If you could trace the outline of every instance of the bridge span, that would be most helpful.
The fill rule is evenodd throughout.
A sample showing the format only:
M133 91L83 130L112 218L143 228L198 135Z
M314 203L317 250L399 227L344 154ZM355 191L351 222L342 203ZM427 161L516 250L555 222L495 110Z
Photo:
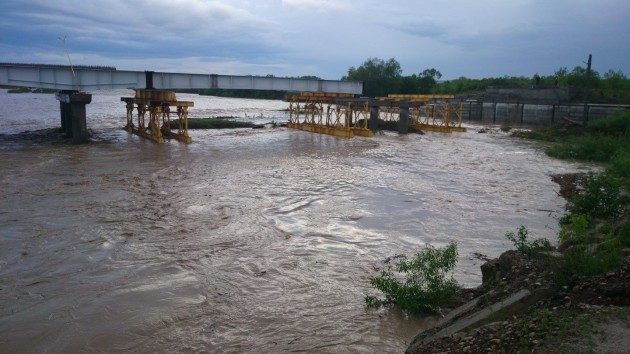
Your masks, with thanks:
M150 89L165 90L188 89L223 89L246 90L267 90L356 94L362 94L363 86L362 82L350 81L257 76L180 73L117 70L113 67L91 66L77 66L7 63L0 63L0 85L20 86L24 87L82 91L116 89Z
M166 137L177 139L187 143L192 141L187 132L187 120L188 108L193 106L194 102L176 101L175 93L168 90L187 89L274 90L279 91L309 92L357 95L362 94L363 86L361 82L349 81L275 77L271 76L249 76L118 70L114 67L98 66L75 66L40 64L10 63L0 63L0 85L54 89L59 90L56 96L60 103L61 127L74 143L84 143L88 141L88 133L86 123L86 105L91 102L92 96L88 91L114 89L135 89L136 95L132 98L121 98L126 103L128 123L125 128L132 133L160 142ZM174 107L179 123L178 132L170 132L170 107ZM138 112L137 127L131 117L135 106ZM148 126L143 117L149 112Z

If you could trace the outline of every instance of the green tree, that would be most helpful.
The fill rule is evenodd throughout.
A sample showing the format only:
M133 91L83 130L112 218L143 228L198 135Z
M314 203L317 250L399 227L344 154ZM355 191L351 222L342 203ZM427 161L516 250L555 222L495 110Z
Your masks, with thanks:
M422 72L418 78L417 93L430 93L437 83L437 82L442 76L441 72L434 68L426 69Z
M354 80L363 82L363 91L364 95L375 97L376 96L385 96L389 93L397 92L400 86L402 70L399 62L392 58L386 61L378 58L368 58L362 65L356 68L352 67L348 70L348 74L341 79L346 80Z

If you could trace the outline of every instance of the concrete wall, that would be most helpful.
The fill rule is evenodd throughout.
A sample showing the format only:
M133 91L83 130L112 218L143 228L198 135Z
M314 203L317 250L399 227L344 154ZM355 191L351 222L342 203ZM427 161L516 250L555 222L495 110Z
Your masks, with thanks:
M534 104L498 103L490 103L489 102L467 102L463 103L463 122L467 121L476 122L484 124L507 124L514 125L518 124L531 125L545 125L552 124L564 121L563 117L566 117L574 121L581 122L585 121L584 109L584 105L556 105ZM630 106L598 105L593 104L588 106L588 120L592 120L612 115L615 111L626 110L630 109Z
M519 102L545 104L556 104L568 102L570 96L568 89L559 88L547 89L534 89L512 88L498 88L490 87L485 90L484 101L489 102Z

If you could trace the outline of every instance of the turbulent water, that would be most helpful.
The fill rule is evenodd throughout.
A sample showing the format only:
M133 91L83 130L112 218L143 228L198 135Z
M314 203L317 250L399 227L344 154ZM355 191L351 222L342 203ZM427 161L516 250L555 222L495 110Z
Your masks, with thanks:
M480 283L479 261L471 255L476 251L494 257L511 246L503 235L523 224L536 236L554 237L564 203L548 174L573 171L580 166L547 158L534 145L499 134L468 133L412 135L383 134L372 138L344 139L285 129L191 131L194 143L188 146L173 140L160 146L119 129L126 121L120 97L132 91L97 92L87 110L94 141L80 146L7 136L0 136L0 351L216 351L327 351L402 351L416 332L435 320L409 317L394 309L365 311L363 296L374 293L367 280L388 256L413 253L428 243L438 247L456 240L461 254L454 277L468 287ZM6 134L58 126L58 103L51 94L9 94L0 90L0 133ZM195 100L191 116L237 116L256 121L286 120L283 102L179 95L180 99Z

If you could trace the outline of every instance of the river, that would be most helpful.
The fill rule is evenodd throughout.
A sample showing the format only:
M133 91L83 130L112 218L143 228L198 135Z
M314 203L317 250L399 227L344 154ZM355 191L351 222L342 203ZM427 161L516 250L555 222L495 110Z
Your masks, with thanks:
M512 246L503 235L523 224L537 237L554 237L565 202L548 175L575 171L583 166L548 158L532 143L515 139L502 133L480 134L473 125L468 133L411 135L380 134L373 138L344 139L281 128L192 131L193 145L172 141L159 145L124 132L125 112L119 97L133 95L128 90L96 92L87 110L93 142L78 146L0 136L0 352L151 351L269 352L288 351L327 352L402 352L415 334L435 320L410 317L394 309L364 310L364 295L375 294L367 280L388 256L413 253L428 243L438 247L455 240L460 254L454 277L466 287L481 283L480 262L471 253L475 251L494 258ZM0 134L57 127L60 113L53 94L9 94L0 89ZM258 122L287 120L283 102L177 94L179 99L195 101L190 117L231 115Z

